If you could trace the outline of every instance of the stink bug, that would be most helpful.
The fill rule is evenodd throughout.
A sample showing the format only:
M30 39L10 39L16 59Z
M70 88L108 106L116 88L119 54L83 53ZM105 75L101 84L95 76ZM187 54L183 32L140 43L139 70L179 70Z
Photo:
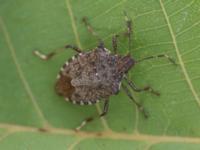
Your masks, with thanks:
M118 35L114 35L112 39L113 53L112 53L105 47L103 42L96 33L88 22L87 17L83 18L83 22L86 26L89 32L96 37L99 41L99 45L91 51L86 52L75 46L69 45L65 45L64 49L70 49L74 50L78 53L69 60L62 66L56 80L55 89L58 94L64 97L66 101L69 101L75 104L84 105L92 105L100 101L104 101L104 106L102 114L100 114L100 117L105 116L108 110L109 102L109 97L118 93L122 88L127 95L136 105L143 113L146 118L147 114L141 104L134 100L130 90L133 90L137 92L148 91L155 95L159 96L159 93L155 91L149 86L142 88L138 88L132 81L128 79L127 74L130 69L136 64L145 60L162 57L166 58L171 62L175 64L175 61L166 54L148 57L138 60L133 59L130 54L124 56L117 54L117 39ZM126 24L127 30L125 34L128 38L129 45L129 49L131 49L132 22L125 13ZM38 51L34 51L34 54L44 60L48 60L54 56L59 51L54 49L54 51L46 55L43 54ZM93 119L91 116L82 122L81 125L76 128L76 130L80 130L85 124ZM125 83L122 83L122 80L125 80Z

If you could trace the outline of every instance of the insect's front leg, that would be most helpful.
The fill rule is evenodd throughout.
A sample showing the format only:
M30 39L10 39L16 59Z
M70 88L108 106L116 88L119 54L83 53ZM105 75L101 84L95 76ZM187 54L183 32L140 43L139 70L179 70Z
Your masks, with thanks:
M66 45L64 48L56 49L51 52L47 54L44 54L40 52L37 50L33 51L33 54L37 56L41 59L44 60L48 60L52 58L52 57L66 49L71 49L79 53L83 51L79 48L73 45Z

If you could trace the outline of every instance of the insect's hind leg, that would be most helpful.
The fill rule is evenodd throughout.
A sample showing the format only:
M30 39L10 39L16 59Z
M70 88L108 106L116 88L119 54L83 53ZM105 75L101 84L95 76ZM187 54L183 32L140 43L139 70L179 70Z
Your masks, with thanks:
M106 115L108 111L109 105L109 101L110 100L106 99L104 105L103 111L99 116L93 117L89 117L87 118L83 121L82 122L75 130L77 131L81 131L79 130L81 129L90 122L91 122L96 119L100 118Z
M133 97L130 90L123 84L122 83L122 88L130 99L135 103L138 108L138 110L142 112L145 118L148 118L148 115L143 106L133 98Z
M50 59L57 54L66 49L71 49L79 53L83 51L79 48L73 45L66 45L64 48L56 49L51 52L47 54L44 54L38 51L37 50L33 51L33 54L39 57L40 59L45 60L49 60Z
M142 88L138 88L134 83L135 82L131 82L133 81L129 80L127 76L124 76L125 81L126 81L129 86L130 87L136 92L142 92L147 91L157 96L160 96L160 93L156 91L151 87L150 86L146 86Z

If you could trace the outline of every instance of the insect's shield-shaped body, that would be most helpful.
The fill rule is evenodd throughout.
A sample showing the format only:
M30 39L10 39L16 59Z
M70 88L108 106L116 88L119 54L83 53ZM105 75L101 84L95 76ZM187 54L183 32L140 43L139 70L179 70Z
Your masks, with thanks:
M134 65L134 61L130 55L123 56L117 55L110 53L107 49L103 48L95 48L94 50L87 52L83 52L76 55L66 63L61 69L58 80L57 80L55 88L58 94L60 94L74 103L79 104L95 104L99 100L105 99L112 95L117 94L120 89L120 84L124 74L128 72L130 68Z

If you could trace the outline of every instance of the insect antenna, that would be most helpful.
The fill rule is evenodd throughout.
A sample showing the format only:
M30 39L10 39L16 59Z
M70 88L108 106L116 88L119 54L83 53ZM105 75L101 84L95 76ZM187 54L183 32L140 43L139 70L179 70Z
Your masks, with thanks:
M127 30L126 28L127 32L126 30L125 34L128 38L128 46L129 52L131 50L131 46L132 34L132 19L131 21L130 16L129 18L126 12L127 11L123 11L125 17L126 25Z
M88 18L87 17L83 17L82 20L82 21L86 27L89 32L98 40L99 44L98 48L99 47L104 48L104 46L103 41L100 37L94 30L90 23L88 22Z

